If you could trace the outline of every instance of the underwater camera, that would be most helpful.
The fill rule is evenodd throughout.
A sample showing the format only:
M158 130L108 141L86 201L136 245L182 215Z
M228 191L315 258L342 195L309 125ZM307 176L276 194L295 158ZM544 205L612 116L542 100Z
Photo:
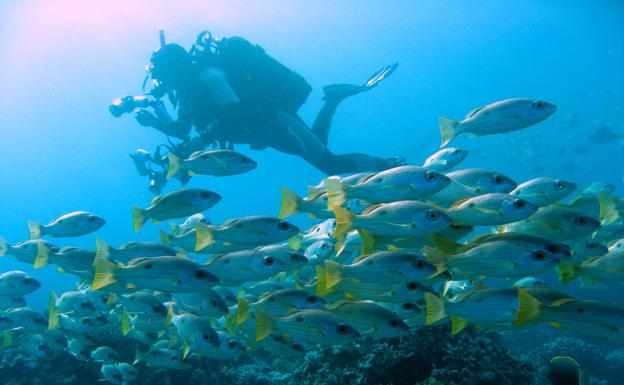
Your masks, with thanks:
M134 96L130 95L114 100L109 107L110 113L115 117L119 117L124 114L132 112L135 108L155 106L159 102L151 98L144 96Z

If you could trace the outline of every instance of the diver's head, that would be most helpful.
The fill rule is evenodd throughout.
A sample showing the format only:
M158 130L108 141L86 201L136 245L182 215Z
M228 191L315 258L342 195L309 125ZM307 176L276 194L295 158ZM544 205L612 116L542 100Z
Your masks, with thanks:
M191 70L192 66L192 57L181 45L170 43L162 46L153 52L151 58L149 68L151 76L154 80L160 81L163 85L178 88L184 86Z

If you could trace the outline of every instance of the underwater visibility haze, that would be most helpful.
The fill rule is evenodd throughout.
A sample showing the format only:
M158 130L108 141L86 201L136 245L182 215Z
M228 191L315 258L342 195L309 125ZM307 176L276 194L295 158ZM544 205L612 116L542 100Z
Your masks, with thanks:
M624 4L618 1L286 1L120 1L30 0L0 3L0 363L0 384L340 384L487 384L618 385L624 369L624 217L624 22Z

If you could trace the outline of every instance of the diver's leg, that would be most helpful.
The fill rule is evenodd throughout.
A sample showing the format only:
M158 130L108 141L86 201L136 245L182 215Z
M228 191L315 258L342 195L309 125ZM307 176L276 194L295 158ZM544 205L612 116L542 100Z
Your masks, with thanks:
M327 86L323 88L324 94L324 103L313 124L312 131L326 146L328 142L328 137L333 117L339 104L348 97L372 89L396 70L398 63L394 64L383 68L374 73L363 85L343 84L336 84Z
M270 145L277 150L300 156L309 163L328 175L368 171L379 171L397 166L400 163L393 159L385 159L365 154L354 153L350 154L336 155L329 151L324 143L295 115L281 111L279 111L273 125L275 131L270 139Z

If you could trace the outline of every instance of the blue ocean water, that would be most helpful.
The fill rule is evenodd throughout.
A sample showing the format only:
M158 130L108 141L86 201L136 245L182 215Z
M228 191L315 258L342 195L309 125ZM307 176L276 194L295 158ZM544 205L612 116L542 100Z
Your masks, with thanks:
M463 166L498 170L520 182L540 175L564 178L585 186L594 181L607 181L622 192L623 153L621 140L589 140L602 126L624 136L624 22L624 4L618 1L387 1L304 2L300 1L152 1L91 3L67 0L47 1L0 2L0 235L12 243L27 239L27 219L44 223L64 213L80 209L97 213L108 221L97 235L115 246L129 240L157 240L157 226L148 223L140 233L133 233L130 208L134 205L145 206L152 197L143 177L138 176L128 154L140 147L151 150L164 141L163 134L138 125L131 115L116 119L109 114L108 105L115 97L139 93L151 51L158 47L158 30L165 30L167 40L189 47L201 30L208 29L217 36L241 36L262 46L268 53L305 77L314 89L299 114L310 124L321 106L322 86L337 82L360 83L381 66L399 62L398 71L372 91L348 99L337 110L328 147L336 153L363 152L385 157L398 156L417 166L440 146L437 116L459 119L473 108L510 97L540 98L558 105L558 111L546 121L518 132L477 138L459 137L453 144L471 151ZM304 195L307 184L315 184L325 176L301 159L272 150L256 151L240 145L235 148L259 162L254 172L225 178L197 177L188 184L221 193L223 200L205 214L215 223L246 214L277 215L280 205L280 186L287 186ZM49 291L63 292L75 288L75 277L56 272L52 267L36 270L9 257L0 258L0 270L23 269L44 284L41 289L28 297L29 306L37 309L47 307ZM93 235L57 242L62 245L94 247ZM587 296L621 301L621 294L599 291ZM292 220L303 228L310 223L303 215ZM173 180L166 188L168 192L180 186Z

